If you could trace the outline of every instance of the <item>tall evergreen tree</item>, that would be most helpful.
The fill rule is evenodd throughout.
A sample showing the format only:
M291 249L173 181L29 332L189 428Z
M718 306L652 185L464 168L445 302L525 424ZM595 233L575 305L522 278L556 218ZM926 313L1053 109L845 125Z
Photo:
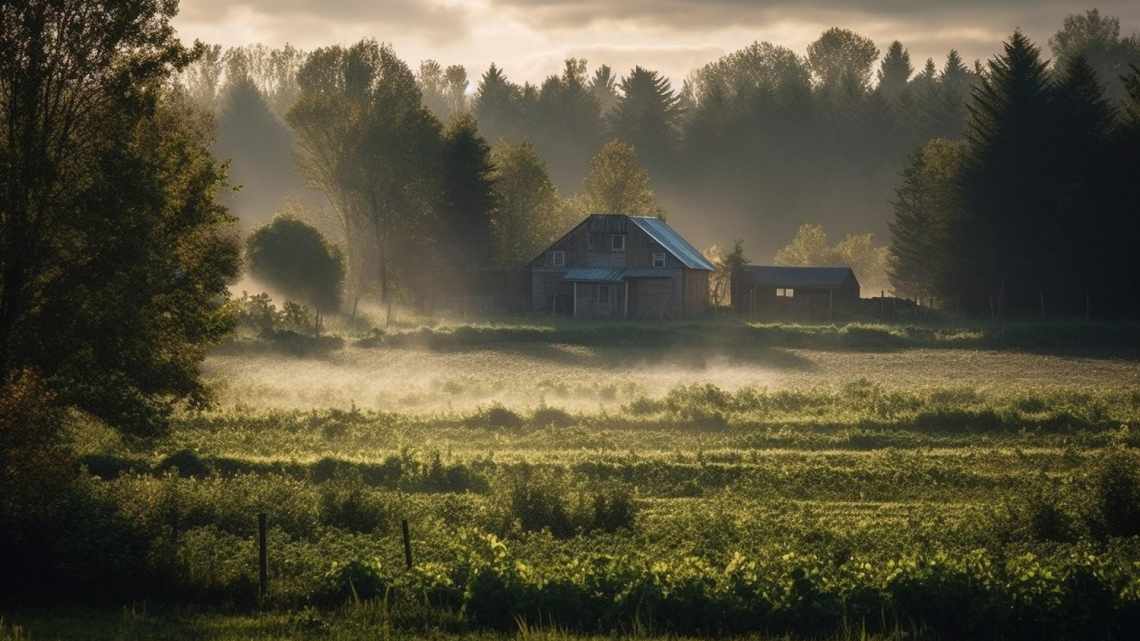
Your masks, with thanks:
M670 164L679 141L679 130L681 113L677 97L674 93L667 78L658 73L637 66L621 82L622 95L610 118L610 128L615 137L628 143L636 149L643 164L653 173L660 176Z
M490 258L492 218L496 203L489 146L479 135L473 118L464 114L453 120L445 133L443 148L442 177L443 200L441 210L442 223L450 242L449 253L461 259L457 262L467 268L489 264Z
M522 114L520 89L510 82L501 68L492 63L481 79L475 94L473 111L479 125L480 131L492 141L502 138L514 139L517 135Z
M618 103L617 84L617 77L608 65L602 65L595 70L589 85L589 90L599 104L603 116L607 116Z
M907 87L908 82L913 71L909 54L900 42L896 40L890 46L881 63L878 73L878 90L889 103L896 103L901 98Z
M1064 299L1070 309L1078 308L1082 296L1100 304L1115 287L1117 269L1104 270L1114 262L1104 251L1118 237L1120 212L1114 209L1111 196L1119 189L1109 181L1110 144L1116 119L1115 111L1105 97L1094 69L1081 55L1069 60L1056 87L1055 104L1057 123L1052 141L1055 165L1051 189L1056 191L1054 225L1055 246L1051 248L1052 264L1059 268L1056 276L1058 285L1065 288Z
M959 212L958 180L965 148L963 142L935 139L930 141L911 157L911 161L902 174L902 182L893 201L893 219L890 224L891 238L888 276L893 289L897 295L920 298L937 297L941 299L953 298L955 284L950 280L952 263L948 252L950 231Z
M962 170L963 216L958 222L952 249L958 260L955 270L960 277L962 301L966 308L979 312L1003 313L1007 308L1034 309L1057 275L1051 272L1049 251L1055 246L1055 209L1050 188L1053 175L1051 137L1055 133L1049 72L1038 50L1019 30L1003 46L1003 53L989 62L988 71L975 92L967 138L970 146Z

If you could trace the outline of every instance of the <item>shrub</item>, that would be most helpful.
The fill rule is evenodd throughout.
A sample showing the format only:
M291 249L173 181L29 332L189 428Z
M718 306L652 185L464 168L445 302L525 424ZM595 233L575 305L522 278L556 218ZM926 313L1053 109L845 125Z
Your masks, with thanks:
M346 563L337 563L322 577L321 584L317 591L317 600L328 605L341 604L349 600L365 600L383 597L387 594L390 586L389 580L383 573L378 560L368 561L353 560Z
M345 273L345 263L340 251L326 240L318 230L293 216L279 215L270 224L256 230L246 241L246 254L250 272L255 276L291 298L312 306L321 311L335 311L339 304Z
M494 405L489 408L483 409L467 419L467 424L472 427L478 427L490 429L513 429L521 427L524 423L523 417L511 410L500 405Z
M158 471L176 470L180 477L202 478L209 475L212 471L210 466L198 456L196 452L187 449L183 449L164 458L158 465Z
M1094 472L1093 490L1090 502L1094 527L1105 535L1119 537L1140 535L1140 480L1137 473L1137 462L1135 458L1121 451L1106 454Z
M576 529L572 518L568 493L558 484L550 480L537 478L525 473L522 479L516 479L510 494L510 511L523 531L539 531L547 529L556 537L563 538L573 535Z
M347 481L334 481L322 485L319 492L320 520L324 523L340 529L363 533L374 532L386 524L388 517L386 507L378 497L368 491L362 483Z
M535 410L531 416L530 423L535 426L565 428L573 425L575 421L574 417L566 411L559 408L549 407L544 406Z
M637 506L630 491L620 486L592 492L590 496L591 510L591 518L588 529L609 532L615 532L622 529L633 529L637 511Z

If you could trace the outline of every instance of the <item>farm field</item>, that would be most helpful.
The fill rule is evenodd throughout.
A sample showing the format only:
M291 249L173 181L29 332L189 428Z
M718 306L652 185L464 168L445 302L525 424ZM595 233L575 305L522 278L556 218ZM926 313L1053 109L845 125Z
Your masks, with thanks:
M488 334L422 341L398 334L305 358L223 348L205 363L220 396L217 408L177 416L169 433L144 440L90 424L76 434L87 507L73 515L87 550L120 550L69 559L73 590L103 592L133 606L112 615L19 608L3 618L32 638L162 638L163 627L200 638L361 638L370 635L568 638L573 635L690 636L754 634L800 638L1121 638L1140 621L1140 362L1127 350L1054 343L1030 348L964 340L859 338L860 345L833 342L828 329L798 328L784 336L735 346L689 338L664 346L642 336L617 342L571 334L566 343ZM269 515L269 595L259 603L256 528L258 512ZM415 567L406 570L400 522L408 520ZM110 574L121 584L83 582ZM105 528L79 527L96 518Z

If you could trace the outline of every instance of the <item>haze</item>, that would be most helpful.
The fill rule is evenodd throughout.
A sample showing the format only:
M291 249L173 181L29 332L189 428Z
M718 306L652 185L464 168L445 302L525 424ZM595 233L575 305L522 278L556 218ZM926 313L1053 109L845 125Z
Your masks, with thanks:
M289 43L305 49L333 43L350 43L369 36L392 44L403 58L413 64L427 58L466 65L471 78L477 78L492 61L504 67L516 81L537 82L560 70L565 57L585 57L592 65L609 64L621 73L637 64L653 68L671 78L676 85L693 69L759 39L801 51L827 27L849 27L873 39L883 51L895 38L905 43L917 65L930 56L940 61L950 48L957 48L968 62L989 57L1016 27L1043 44L1067 15L1080 8L1072 2L1015 0L944 2L873 1L801 3L787 1L707 0L634 0L630 2L605 2L601 0L484 0L441 2L434 0L327 0L319 3L300 0L184 0L176 24L180 36L230 46L259 42L273 47ZM1096 5L1103 13L1121 18L1122 32L1131 33L1140 25L1140 2L1112 1Z

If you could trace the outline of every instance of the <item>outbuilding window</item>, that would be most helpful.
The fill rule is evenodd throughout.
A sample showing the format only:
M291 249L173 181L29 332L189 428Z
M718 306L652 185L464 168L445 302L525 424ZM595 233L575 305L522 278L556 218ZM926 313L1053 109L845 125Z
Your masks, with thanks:
M655 268L664 268L666 264L665 252L656 252L652 254L652 266Z
M565 266L565 251L561 250L555 250L551 252L551 262L552 266L557 267L561 267Z
M626 238L624 234L615 234L611 236L611 247L613 252L624 252L626 248L626 244L625 242Z
M790 288L777 288L776 293L777 297L786 298L794 298L794 289Z

